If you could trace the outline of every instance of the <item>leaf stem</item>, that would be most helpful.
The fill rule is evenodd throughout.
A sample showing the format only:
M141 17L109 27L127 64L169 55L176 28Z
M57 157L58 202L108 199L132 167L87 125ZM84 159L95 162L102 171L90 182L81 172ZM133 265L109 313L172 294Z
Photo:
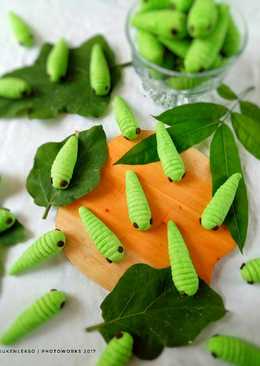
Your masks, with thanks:
M97 330L106 324L104 323L106 322L101 322L103 323L99 323L92 326L86 328L85 330L88 332L96 331Z
M133 64L133 62L131 61L128 62L116 65L114 67L122 68L126 68L132 66Z
M42 219L46 219L52 206L50 203L46 208L42 217Z
M238 105L243 98L252 91L255 90L255 86L251 86L247 88L240 93L239 92L238 97L236 101L232 104L230 109L227 111L222 120L223 121L230 117L230 116L234 110Z
M255 86L251 86L247 88L238 95L238 99L240 99L245 96L249 93L255 90Z

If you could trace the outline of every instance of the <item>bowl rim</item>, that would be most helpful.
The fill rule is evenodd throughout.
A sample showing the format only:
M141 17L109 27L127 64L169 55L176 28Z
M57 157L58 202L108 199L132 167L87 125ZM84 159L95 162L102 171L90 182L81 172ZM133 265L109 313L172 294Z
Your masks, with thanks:
M131 33L132 28L131 23L131 18L138 6L139 1L135 1L128 11L126 20L125 27L126 36L131 48L132 54L137 58L147 67L155 70L166 76L171 77L180 77L199 78L203 78L212 76L216 76L226 71L231 65L235 63L245 50L248 43L249 34L248 27L245 17L242 14L237 8L231 5L224 1L219 1L219 3L226 3L230 6L232 10L232 14L239 17L242 25L243 29L241 33L243 36L240 49L236 54L228 58L227 62L223 66L201 72L191 73L166 69L143 58L139 53L136 46Z

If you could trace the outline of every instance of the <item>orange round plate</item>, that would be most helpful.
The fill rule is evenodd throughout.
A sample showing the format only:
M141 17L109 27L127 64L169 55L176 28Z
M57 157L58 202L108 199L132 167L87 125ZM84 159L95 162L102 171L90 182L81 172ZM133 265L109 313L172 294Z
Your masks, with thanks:
M163 173L160 163L134 166L118 165L112 165L135 144L119 136L109 143L109 159L102 173L100 184L94 191L70 205L58 210L57 219L57 227L61 229L66 233L67 239L65 254L76 267L88 277L110 291L128 267L139 262L146 263L157 268L169 266L167 247L166 225L168 220L172 219L179 227L189 248L194 263L201 278L209 282L216 262L231 251L234 247L234 241L225 226L216 231L208 231L203 229L199 222L200 215L211 197L211 178L208 158L193 147L182 154L185 163L187 174L180 183L170 183ZM85 231L79 219L78 208L83 205L89 208L114 231L124 244L126 251L126 257L120 264L110 264L98 252ZM125 194L125 172L130 169L136 171L147 196L152 210L153 220L153 228L146 232L141 232L132 227L128 217ZM150 133L146 131L141 134L140 139L146 136Z

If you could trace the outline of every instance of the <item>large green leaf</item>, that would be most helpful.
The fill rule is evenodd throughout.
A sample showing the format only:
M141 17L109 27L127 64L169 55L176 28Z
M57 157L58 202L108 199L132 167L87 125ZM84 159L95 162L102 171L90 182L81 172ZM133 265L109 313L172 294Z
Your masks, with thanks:
M90 87L89 76L89 66L91 49L94 43L100 43L104 49L112 74L112 91L120 76L119 68L115 67L115 62L113 53L108 44L102 36L95 36L78 47L70 50L69 61L69 69L66 77L61 83L51 83L46 73L46 61L52 45L48 44L44 44L35 63L31 66L15 70L7 75L20 77L27 81L32 87L34 91L33 95L19 100L13 100L4 98L0 98L0 117L10 117L19 116L27 114L31 118L37 118L42 119L55 117L60 113L70 113L88 116L99 117L105 112L110 100L110 94L104 97L96 96Z
M219 124L219 120L209 121L197 120L196 118L193 120L180 122L173 125L173 126L167 129L172 138L175 144L177 149L180 153L193 146L194 145L199 143L209 137L216 129ZM128 164L132 165L141 164L146 164L154 162L159 160L157 152L157 147L155 134L143 140L138 144L131 149L121 158L115 164Z
M50 177L51 166L58 152L66 140L59 142L53 142L47 143L39 147L36 154L33 167L27 179L27 189L37 205L49 208L51 205L57 207L66 205L72 202L90 192L98 185L100 178L100 172L107 159L108 153L106 138L105 134L101 126L95 126L88 130L83 131L79 133L79 148L78 157L73 176L69 187L65 190L56 190L52 185Z
M247 101L240 101L240 109L242 114L247 116L259 122L260 124L260 108L255 104L251 102Z
M241 100L239 104L240 104L240 109L242 114L246 115L246 116L251 118L254 119L260 123L260 109L255 103L249 102L246 100Z
M157 116L155 118L168 125L176 127L180 124L184 125L187 123L192 123L201 125L213 123L217 121L223 117L227 112L227 108L222 105L211 103L195 103L193 104L187 104L175 107L175 108L168 110Z
M125 273L111 293L107 297L104 301L101 306L104 323L91 327L87 328L87 331L98 330L107 342L119 331L128 331L134 338L134 352L139 358L146 359L154 359L161 353L164 347L176 347L191 344L201 331L210 323L216 321L225 315L225 311L222 298L202 281L200 283L200 288L197 294L192 297L184 296L180 295L174 286L172 281L170 268L158 270L144 264L135 264Z
M231 117L232 119L232 124L238 138L245 148L258 159L260 159L260 125L259 120L251 118L245 115L238 113L232 113Z
M27 232L24 226L17 220L13 226L9 229L8 230L1 233L0 234L0 246L11 246L20 243L24 242L27 238Z
M221 84L217 89L218 94L224 99L231 101L239 99L238 98L238 97L230 87L225 84Z
M210 161L212 177L213 193L224 183L229 176L239 171L243 175L240 161L239 152L232 132L229 127L223 124L216 131L211 143L210 152ZM243 177L243 179L240 183L234 202L228 215L225 221L225 223L228 227L233 237L242 252L246 240L248 224L248 202L245 182Z
M148 164L154 162L159 161L159 156L158 158L156 140L155 134L152 135L144 139L139 143L137 144L132 148L118 160L115 164L126 164L133 165L144 164Z

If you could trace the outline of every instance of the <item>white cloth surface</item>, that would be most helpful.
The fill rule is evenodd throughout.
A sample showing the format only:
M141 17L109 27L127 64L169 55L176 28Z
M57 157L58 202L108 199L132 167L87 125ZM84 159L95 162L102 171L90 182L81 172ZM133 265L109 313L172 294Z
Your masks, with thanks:
M84 365L93 366L104 345L102 338L98 333L84 333L84 327L102 320L99 306L106 294L104 290L87 279L62 256L41 268L17 278L4 276L1 281L0 304L0 331L4 329L20 311L49 289L56 288L66 291L71 298L60 315L14 348L20 349L65 348L82 349L95 348L97 353L89 355L54 355L48 354L22 355L0 354L0 366L46 366L79 366ZM130 55L124 31L124 23L127 10L132 1L126 0L11 0L0 0L0 74L17 67L30 64L35 58L43 41L54 41L64 35L74 47L96 33L104 34L117 54L119 63L129 61ZM260 191L259 183L260 177L259 162L241 148L241 153L247 179L250 201L250 224L247 245L244 259L237 250L217 266L214 276L213 287L223 296L228 313L224 319L209 327L190 347L175 349L166 349L159 358L152 362L145 362L135 359L130 365L187 366L215 366L223 364L214 360L203 348L203 341L208 336L221 332L246 338L260 344L260 307L259 286L251 287L241 281L238 268L245 259L260 255L260 231L258 226ZM98 120L84 118L76 115L69 115L48 121L35 120L31 121L26 118L7 120L0 120L0 174L2 178L0 189L0 202L14 211L31 233L31 239L53 228L56 210L52 210L47 221L40 220L43 209L35 205L25 189L26 176L31 168L35 152L40 144L50 141L59 141L75 130L87 129L95 124L102 123L109 139L117 135L118 131L113 117L110 113L105 117ZM248 22L250 31L250 41L246 51L228 77L228 81L238 91L250 85L256 85L257 89L252 95L251 99L259 102L260 90L260 2L256 0L233 0L237 7L241 9ZM152 115L160 110L150 99L144 96L139 80L132 67L124 70L124 79L116 92L126 97L136 109L143 128L153 128ZM7 20L7 12L11 9L20 14L32 24L37 35L37 47L30 50L20 47L15 41L10 33ZM26 248L28 242L9 249L6 259L6 268Z

